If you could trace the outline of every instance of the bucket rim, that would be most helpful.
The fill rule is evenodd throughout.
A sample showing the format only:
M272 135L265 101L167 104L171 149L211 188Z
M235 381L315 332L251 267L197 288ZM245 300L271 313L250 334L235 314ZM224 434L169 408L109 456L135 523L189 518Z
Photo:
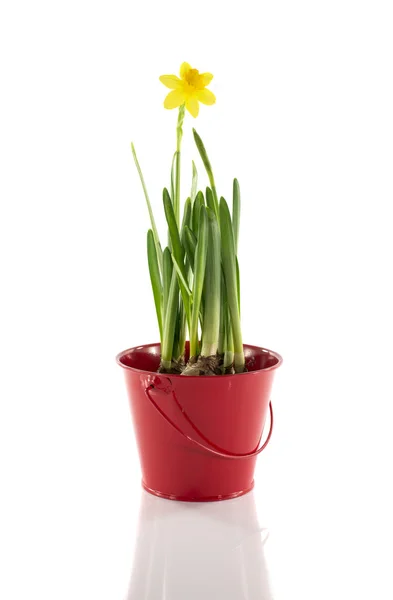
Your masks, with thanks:
M263 371L272 371L280 367L283 362L282 356L278 353L272 350L259 346L251 345L246 343L242 346L253 351L262 351L276 358L277 362L273 365L259 369L242 373L230 374L225 374L216 376L220 378L231 378L240 376L255 375ZM124 369L137 373L150 375L158 372L141 369L124 364L121 360L122 358L132 351L137 350L141 350L148 347L160 346L160 341L151 343L134 346L124 350L118 353L115 358L116 362ZM191 379L189 380L207 378L211 379L211 376L205 375L198 375L188 376L186 378L180 374L170 374L170 378Z

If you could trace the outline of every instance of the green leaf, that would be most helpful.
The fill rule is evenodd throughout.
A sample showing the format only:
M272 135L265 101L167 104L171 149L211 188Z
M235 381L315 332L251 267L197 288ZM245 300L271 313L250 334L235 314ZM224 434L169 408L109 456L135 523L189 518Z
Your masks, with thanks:
M237 286L236 259L234 238L230 213L225 199L221 197L220 204L221 245L221 254L229 309L230 311L233 335L235 355L234 354L236 372L242 372L244 369L244 357L241 328L240 324L239 305Z
M187 198L184 207L183 217L180 237L182 245L184 244L184 237L185 227L190 227L192 215L191 198Z
M185 353L186 331L186 323L187 321L183 303L181 301L179 304L179 309L177 317L175 333L175 338L173 352L173 357L177 362L183 357Z
M163 192L163 198L164 208L169 230L172 248L172 257L174 257L178 266L182 273L182 279L179 280L179 285L182 296L184 307L186 313L188 326L190 326L190 322L191 316L189 296L187 290L183 284L183 279L187 282L187 276L184 263L184 255L185 253L181 241L172 204L166 187Z
M219 220L218 198L214 178L212 167L202 140L194 128L193 133L195 142L204 165L210 182L210 186L212 190L214 201L214 212Z
M192 296L192 293L184 276L182 272L182 269L176 260L176 259L172 253L172 257L173 265L179 277L180 281L184 287L189 296Z
M227 309L225 316L225 329L226 335L225 344L225 348L223 364L223 371L225 372L226 368L232 366L234 361L234 348L232 328L230 315Z
M164 209L169 231L172 247L172 252L180 264L183 260L184 255L176 220L173 206L168 192L166 188L163 191L163 197Z
M241 312L241 298L240 293L241 289L240 282L240 271L238 259L236 256L236 270L237 288L238 300L239 316Z
M163 333L163 337L161 345L161 361L164 368L170 369L174 345L175 332L178 314L179 294L178 276L174 268L173 269L169 291L167 309L165 315Z
M228 310L224 277L222 269L221 270L221 296L220 319L219 339L218 352L219 354L223 354L225 345L225 317Z
M156 249L160 271L162 274L163 264L163 258L161 246L152 209L147 190L142 172L136 153L133 143L131 143L131 148L135 164L139 175L143 190L149 214L150 218L151 226L153 232Z
M207 154L205 147L201 138L194 128L193 129L193 133L195 142L202 160L210 180L212 176L214 181L213 173L210 161Z
M212 191L208 186L206 189L206 203L209 208L215 213L215 208L214 199Z
M170 283L171 282L172 272L173 267L172 264L171 253L168 247L166 247L163 253L163 313L164 319L166 314L168 303Z
M161 280L154 237L153 232L150 228L147 234L147 243L148 263L151 282L156 311L160 334L160 338L162 341L163 332L162 309L162 303L163 297Z
M190 332L190 356L192 357L197 355L198 349L198 324L205 274L206 263L208 243L208 236L207 215L205 207L203 206L200 212L199 235L195 251L195 261L194 278L192 296L193 299Z
M238 253L238 244L240 225L240 219L241 205L239 181L235 178L233 182L233 197L232 216L232 220L234 236L235 252Z
M187 257L191 267L191 268L194 273L194 264L195 252L197 244L197 238L187 225L184 232L184 245Z
M204 287L204 311L201 355L206 356L214 355L218 352L220 324L221 292L221 261L220 232L217 218L214 211L209 208L206 209L208 220L208 246L206 268Z
M204 197L202 191L199 191L195 199L192 209L192 222L191 226L192 230L196 236L197 238L198 236L199 218L200 214L200 210L202 206L204 206L205 202Z

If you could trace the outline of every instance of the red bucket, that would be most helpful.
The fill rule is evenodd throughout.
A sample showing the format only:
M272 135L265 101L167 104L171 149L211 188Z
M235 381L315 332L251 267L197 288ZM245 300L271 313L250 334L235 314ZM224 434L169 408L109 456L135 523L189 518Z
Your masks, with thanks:
M248 372L234 375L185 377L178 375L164 375L156 373L160 360L160 344L150 344L125 350L117 356L117 362L123 367L140 458L144 488L150 493L173 500L194 501L210 501L228 499L243 495L253 488L256 459L269 442L273 425L273 415L270 397L275 370L282 364L282 358L276 352L244 344L244 350ZM259 448L267 414L270 406L270 429L264 444Z

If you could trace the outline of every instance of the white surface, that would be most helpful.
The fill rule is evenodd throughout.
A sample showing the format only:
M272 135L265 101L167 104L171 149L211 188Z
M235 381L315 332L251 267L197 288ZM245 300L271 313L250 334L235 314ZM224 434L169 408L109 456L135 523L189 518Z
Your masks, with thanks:
M392 200L393 118L391 5L390 1L272 2L213 3L153 2L24 2L2 2L0 18L1 86L0 104L1 244L0 591L1 599L123 600L162 600L198 598L196 585L207 584L200 597L223 599L392 599L392 391ZM197 121L186 118L184 142L184 176L196 156L189 129L194 124L206 143L220 192L228 196L234 175L240 179L243 203L241 241L243 328L245 341L277 350L285 359L274 389L276 425L272 443L258 462L255 495L223 505L181 507L146 497L139 488L140 474L122 377L113 356L124 348L156 340L157 334L146 266L145 241L148 218L128 145L135 141L156 212L161 210L161 187L168 184L176 115L161 108L166 91L157 76L176 71L183 59L215 75L211 88L217 95L216 107L203 107ZM208 579L209 572L218 575L227 567L226 577Z

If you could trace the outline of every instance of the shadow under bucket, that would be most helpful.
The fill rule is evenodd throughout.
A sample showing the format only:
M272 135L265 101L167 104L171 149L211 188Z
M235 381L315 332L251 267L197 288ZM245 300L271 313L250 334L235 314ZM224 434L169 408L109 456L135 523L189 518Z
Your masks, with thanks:
M178 375L164 375L156 373L160 360L160 344L150 344L125 350L116 357L118 364L123 367L141 465L144 487L148 492L168 499L188 501L211 501L228 499L243 495L252 489L254 484L254 472L257 455L266 447L272 433L273 415L270 398L275 371L282 363L281 355L266 349L244 344L244 350L248 372L234 375L185 377ZM270 431L264 444L259 448L269 405L270 409Z
M269 571L269 531L260 525L254 492L219 506L215 503L187 505L181 503L165 502L142 491L135 550L127 600L222 600L256 599L261 600L274 600Z

